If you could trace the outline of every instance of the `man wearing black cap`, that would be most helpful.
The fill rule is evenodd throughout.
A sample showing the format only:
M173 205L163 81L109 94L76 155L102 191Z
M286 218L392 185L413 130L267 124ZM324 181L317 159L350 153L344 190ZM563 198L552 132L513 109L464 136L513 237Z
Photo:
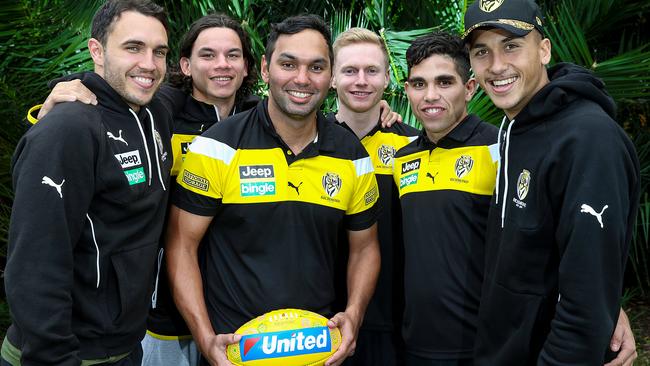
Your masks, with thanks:
M537 4L530 0L477 0L466 12L464 37L470 48L471 65L482 88L505 114L499 135L500 161L495 193L491 203L486 244L486 265L480 306L475 365L597 365L607 361L609 341L617 321L624 269L639 198L639 164L632 143L613 119L615 104L603 88L603 83L588 71L572 64L559 64L547 70L551 55L551 43L543 35L543 20Z

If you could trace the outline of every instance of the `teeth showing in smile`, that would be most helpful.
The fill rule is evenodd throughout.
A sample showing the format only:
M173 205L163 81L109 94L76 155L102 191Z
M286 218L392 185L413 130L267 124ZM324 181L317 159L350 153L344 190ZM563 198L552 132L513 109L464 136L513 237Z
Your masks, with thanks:
M515 80L516 82L517 77L513 77L509 78L500 80L496 80L492 81L492 83L493 85L498 87L500 86L504 86L513 83Z
M310 96L311 94L306 92L292 91L290 91L286 92L293 96L300 98L305 98Z
M224 76L218 76L220 77L215 77L211 78L211 80L220 81L228 81L232 79L232 77Z
M442 111L442 108L428 108L424 109L424 111L425 113L434 114L439 112Z
M359 91L355 91L350 93L356 96L366 96L372 94L369 92L363 92Z
M153 79L149 78L141 77L136 77L138 76L134 77L135 81L141 84L145 85L149 85L153 84Z

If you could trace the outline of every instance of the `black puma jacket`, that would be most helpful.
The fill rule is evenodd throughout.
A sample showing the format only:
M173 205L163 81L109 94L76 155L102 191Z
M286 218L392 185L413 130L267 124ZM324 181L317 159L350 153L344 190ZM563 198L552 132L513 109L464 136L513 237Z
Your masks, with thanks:
M639 164L633 145L623 130L614 120L614 103L605 90L602 82L585 69L571 64L559 64L549 70L550 83L541 89L515 118L501 127L507 132L500 136L500 165L495 193L491 202L486 243L486 264L480 306L475 365L521 366L526 365L602 365L617 321L625 266L639 199Z
M74 103L60 103L21 139L13 156L12 169L15 198L12 210L5 280L6 291L13 322L7 333L9 342L22 352L21 365L79 365L82 360L101 359L126 353L133 349L143 337L152 288L157 247L164 221L172 161L171 144L171 114L157 98L136 113L126 103L101 77L92 72L80 75L83 83L95 93L99 102L97 106Z

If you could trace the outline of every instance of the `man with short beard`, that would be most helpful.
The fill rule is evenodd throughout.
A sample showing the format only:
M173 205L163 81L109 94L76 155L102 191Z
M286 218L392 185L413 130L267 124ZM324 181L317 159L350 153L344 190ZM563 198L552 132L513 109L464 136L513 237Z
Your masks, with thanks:
M2 364L20 365L101 363L107 362L117 365L133 365L141 363L140 341L144 335L154 270L157 245L163 225L172 162L170 140L170 112L153 96L164 76L167 50L166 14L162 8L148 1L138 0L107 1L95 14L88 46L95 66L95 72L86 74L84 82L99 99L97 107L73 102L56 106L43 122L31 128L19 142L12 163L15 197L10 227L5 284L13 322L2 347Z
M288 18L273 26L262 62L262 77L269 85L269 98L262 101L254 108L213 126L191 144L177 180L179 193L175 195L169 221L167 262L174 298L207 363L213 365L230 365L225 354L226 346L240 339L232 333L247 321L271 310L290 307L300 308L331 316L334 297L333 268L339 228L346 228L349 241L348 301L345 310L333 315L328 326L341 328L342 344L326 365L338 365L353 351L357 334L379 270L379 252L376 233L376 223L378 190L370 158L358 140L343 128L327 121L318 110L326 96L330 84L332 57L329 28L322 19L312 14ZM198 248L202 240L203 258L199 267Z

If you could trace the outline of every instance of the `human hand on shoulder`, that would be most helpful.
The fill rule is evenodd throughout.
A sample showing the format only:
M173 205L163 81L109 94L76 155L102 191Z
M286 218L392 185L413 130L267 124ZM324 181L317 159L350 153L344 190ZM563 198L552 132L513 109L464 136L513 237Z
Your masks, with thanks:
M400 123L402 122L402 117L399 113L392 111L389 104L384 100L379 101L380 107L380 118L382 127L387 128L392 126L395 122Z
M37 117L40 121L56 104L64 102L71 102L78 101L87 104L97 105L97 100L96 95L89 90L80 80L72 80L70 81L60 82L56 84L46 99L39 111Z

